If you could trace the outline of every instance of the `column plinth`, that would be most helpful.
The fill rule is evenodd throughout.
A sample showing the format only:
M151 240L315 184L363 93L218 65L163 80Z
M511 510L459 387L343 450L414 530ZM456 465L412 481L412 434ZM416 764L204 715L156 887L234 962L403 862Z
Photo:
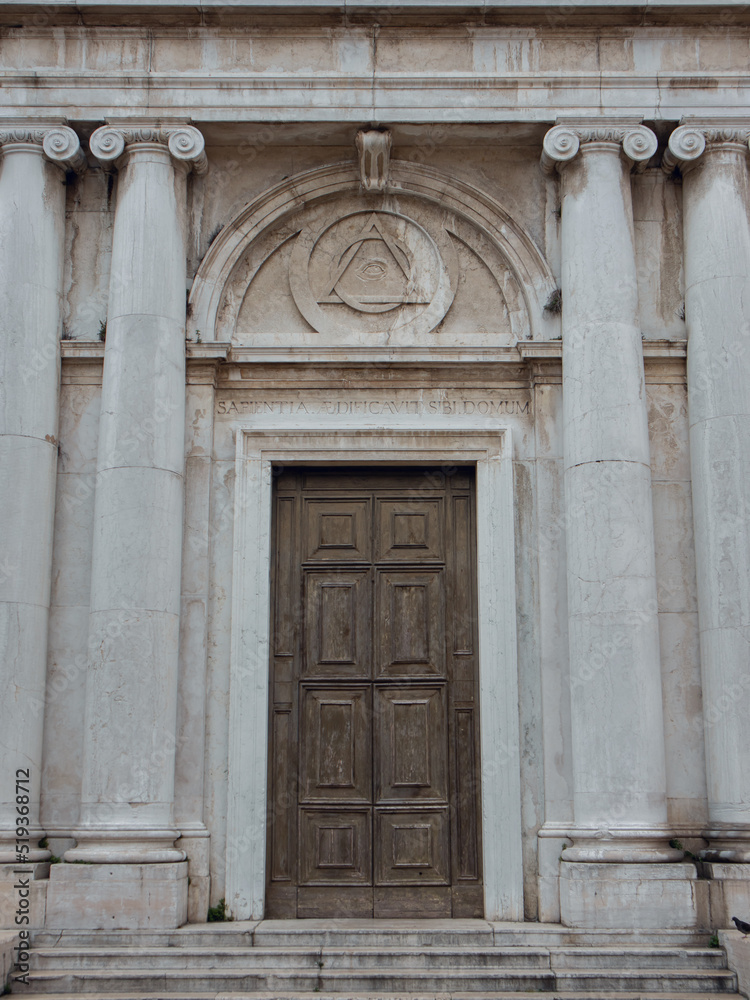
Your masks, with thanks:
M574 862L655 863L681 860L683 853L668 846L666 782L648 428L633 231L630 174L634 165L644 166L658 146L651 131L632 121L559 124L545 136L542 164L546 171L559 170L562 190L563 416L568 604L575 822L572 847L564 851L562 860Z
M66 852L65 859L104 863L138 864L182 861L184 852L175 847L174 802L175 749L177 745L177 690L183 502L185 391L185 217L187 169L205 170L202 134L188 125L129 125L100 127L90 138L92 152L104 164L116 164L119 170L106 335L95 509L89 637L90 663L87 681L82 817L76 847Z
M679 166L683 177L683 197L686 321L688 332L688 397L692 488L695 535L709 821L705 834L710 844L701 857L712 862L750 863L750 745L747 738L750 713L750 676L747 651L750 640L750 247L748 149L750 118L712 122L693 121L674 130L663 165L668 172Z
M0 864L22 860L16 853L16 841L27 842L23 859L31 862L47 860L51 853L36 846L44 835L39 816L48 628L56 483L59 388L59 351L64 242L65 171L82 169L85 162L76 133L63 124L0 122L0 443L0 508L3 512L3 563L0 569L0 655L5 681L0 713ZM16 790L16 772L28 773L28 782L20 781L20 798ZM17 837L17 817L28 832L28 837Z

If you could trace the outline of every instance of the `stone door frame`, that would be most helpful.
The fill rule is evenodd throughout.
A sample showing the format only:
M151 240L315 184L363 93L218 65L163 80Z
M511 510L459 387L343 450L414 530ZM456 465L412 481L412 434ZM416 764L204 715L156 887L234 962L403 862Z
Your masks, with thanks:
M489 423L450 429L438 418L401 419L393 426L344 425L321 418L276 417L271 421L262 417L237 425L230 680L227 841L225 898L234 919L261 919L264 913L266 880L267 771L268 763L271 520L273 465L414 465L437 466L474 465L476 470L481 805L485 910L486 919L523 920L520 756L518 702L512 445L510 428Z

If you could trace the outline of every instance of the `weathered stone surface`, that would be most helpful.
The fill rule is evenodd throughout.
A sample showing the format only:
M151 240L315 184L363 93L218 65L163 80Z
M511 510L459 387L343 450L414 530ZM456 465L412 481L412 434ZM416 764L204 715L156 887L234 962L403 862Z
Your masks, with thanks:
M572 927L615 927L688 928L703 929L709 926L708 882L699 878L692 864L578 864L562 862L560 879L561 913L562 924Z
M134 929L169 929L181 926L187 920L187 863L134 865L128 864L58 864L51 867L47 902L46 927L58 929L115 930Z
M32 927L171 929L224 900L235 917L262 917L267 882L269 629L273 467L310 463L475 465L480 699L483 888L486 917L561 922L588 943L622 924L686 936L748 914L750 819L747 642L750 626L748 317L750 255L747 93L750 15L740 3L592 4L473 4L237 4L28 2L0 6L4 120L0 125L0 501L4 530L0 563L0 861L13 863L20 828L35 863L30 898ZM8 870L0 874L1 923L11 927L17 891ZM704 879L680 861L684 849L705 855ZM28 802L16 796L16 771L29 772ZM572 969L563 986L602 985ZM44 866L49 852L90 864ZM482 923L481 938L505 933Z

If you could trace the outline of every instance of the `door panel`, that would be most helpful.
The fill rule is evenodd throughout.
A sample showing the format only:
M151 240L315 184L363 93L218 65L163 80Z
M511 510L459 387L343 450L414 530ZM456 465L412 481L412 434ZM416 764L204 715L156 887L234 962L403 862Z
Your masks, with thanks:
M300 812L300 854L301 860L300 885L322 885L332 882L341 885L371 883L371 814L369 809L339 811L319 811L302 808Z
M272 683L267 915L271 917L462 917L482 915L481 832L479 813L474 508L473 471L459 468L452 476L428 469L353 470L287 469L275 479L271 679Z
M444 685L437 687L383 687L379 685L375 688L374 711L377 732L375 762L376 784L375 803L421 800L448 800L447 746L448 742L447 723L446 689Z
M376 560L407 560L442 559L441 500L420 501L384 499L377 501L378 533L376 539L378 545Z
M370 735L370 691L365 689L318 689L302 688L301 693L301 745L305 750L300 756L300 798L301 802L334 801L342 799L369 804L371 797L371 769L372 751Z
M371 586L369 570L332 572L317 570L305 570L304 578L305 637L306 641L303 657L303 673L312 676L358 677L369 678L371 670L371 624L370 620Z
M307 498L305 502L306 518L306 559L319 561L370 560L371 534L369 530L370 512L370 498L345 500Z
M403 568L377 570L379 603L376 610L380 636L378 673L391 676L443 675L445 670L445 648L443 603L444 599L442 567L420 571Z
M375 823L375 876L377 885L397 885L401 884L440 885L449 884L449 826L447 809L403 812L377 811Z

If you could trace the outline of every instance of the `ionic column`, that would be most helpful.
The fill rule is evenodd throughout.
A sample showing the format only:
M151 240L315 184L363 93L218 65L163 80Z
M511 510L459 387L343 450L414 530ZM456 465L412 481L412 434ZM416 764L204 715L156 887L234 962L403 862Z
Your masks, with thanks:
M28 770L30 781L28 824L30 842L34 846L45 835L40 825L39 810L49 602L51 581L57 450L61 317L65 208L65 171L86 165L76 133L62 124L0 122L0 505L3 543L0 565L0 661L4 683L0 697L0 864L16 861L16 770ZM31 862L49 858L49 851L34 849L26 856Z
M630 176L634 163L644 164L657 149L657 138L645 126L625 122L556 125L544 138L543 167L560 171L562 188L563 418L569 639L574 790L574 845L563 854L565 860L583 862L644 862L680 860L681 853L668 848L666 786L648 428L634 248Z
M186 178L189 168L205 171L204 141L197 129L187 126L149 126L103 126L90 137L91 151L102 163L119 167L105 350L94 523L89 634L90 662L87 680L81 826L76 833L78 846L66 853L66 860L140 863L178 861L185 855L174 847L174 787L184 465L186 262L185 238Z
M749 119L735 122L685 124L672 133L664 163L669 172L678 164L683 176L685 311L688 333L688 389L691 467L695 535L709 817L707 860L750 863L750 265L750 183L748 173Z

